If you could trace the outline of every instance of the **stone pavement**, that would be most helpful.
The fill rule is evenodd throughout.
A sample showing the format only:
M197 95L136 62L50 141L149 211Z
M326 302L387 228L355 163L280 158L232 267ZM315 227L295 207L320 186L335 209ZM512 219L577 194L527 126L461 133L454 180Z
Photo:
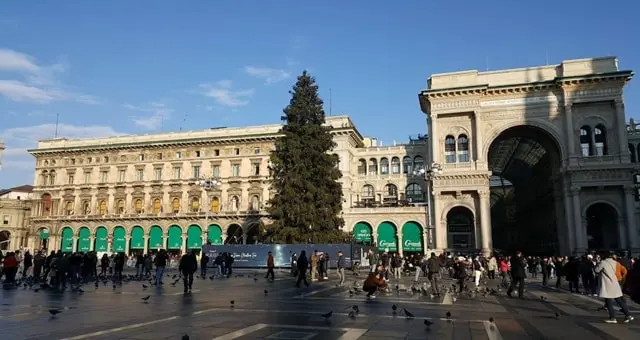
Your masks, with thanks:
M143 288L140 282L131 282L119 287L85 285L84 293L68 292L60 294L22 289L0 292L0 339L174 339L179 340L186 333L192 339L290 339L347 339L557 339L572 337L582 340L597 339L637 339L640 335L640 318L629 324L605 325L606 312L595 311L603 304L598 299L545 288L534 282L528 285L525 300L510 299L501 291L497 295L432 298L402 291L367 301L363 294L350 294L346 288L337 288L334 281L314 283L308 288L295 289L292 279L279 272L276 282L267 282L260 271L254 280L253 271L241 271L239 278L195 280L193 293L184 296L181 285ZM49 309L63 310L57 317L50 317ZM349 317L353 305L359 306L359 313ZM327 321L321 315L331 311L333 315ZM427 318L434 324L428 329L423 323ZM406 318L403 308L413 314L415 318ZM395 303L399 311L394 314L392 308ZM148 303L140 299L149 295ZM400 283L409 284L406 279Z

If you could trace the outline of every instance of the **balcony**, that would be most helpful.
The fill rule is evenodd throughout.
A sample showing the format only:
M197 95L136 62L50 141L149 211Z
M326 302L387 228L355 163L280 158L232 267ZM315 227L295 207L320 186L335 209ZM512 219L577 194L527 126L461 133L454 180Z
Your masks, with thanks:
M183 218L187 219L204 218L208 213L200 211L202 212L184 212L148 213L138 213L102 215L58 215L36 216L30 218L35 222L41 222L59 220L73 221L106 220L138 220L142 219L155 220L164 218L173 219ZM246 210L240 210L238 211L209 212L209 218L215 217L219 217L223 218L228 217L245 216L267 216L266 211Z
M357 209L366 208L387 208L410 207L422 206L426 205L425 200L420 198L404 199L399 199L396 197L384 197L381 201L377 201L372 199L364 199L353 203L351 208Z

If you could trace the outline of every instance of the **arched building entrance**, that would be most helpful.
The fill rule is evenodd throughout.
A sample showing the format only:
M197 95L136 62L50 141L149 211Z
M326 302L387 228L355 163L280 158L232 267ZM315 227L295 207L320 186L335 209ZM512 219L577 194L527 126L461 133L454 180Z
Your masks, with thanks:
M10 241L11 233L7 230L3 230L1 231L0 232L0 250L1 250L5 251L10 249Z
M476 248L475 243L475 231L474 214L469 208L461 206L454 207L448 212L446 217L447 221L447 242L450 250L471 250Z
M498 135L489 146L488 155L488 166L493 175L490 182L491 198L491 214L493 247L508 251L521 250L529 254L538 252L547 254L556 253L559 249L558 224L563 221L559 207L563 206L562 195L555 194L562 191L562 182L558 180L561 167L561 149L557 141L547 132L541 128L529 125L520 125L508 128Z
M591 250L612 250L620 248L619 225L619 217L615 208L611 204L601 202L590 205L586 211L586 223L588 248Z

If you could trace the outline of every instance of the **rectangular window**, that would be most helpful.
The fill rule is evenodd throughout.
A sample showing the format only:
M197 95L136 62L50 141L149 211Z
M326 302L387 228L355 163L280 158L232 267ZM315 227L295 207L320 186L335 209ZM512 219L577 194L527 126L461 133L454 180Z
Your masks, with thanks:
M193 166L192 169L193 174L193 178L196 179L200 178L200 166Z
M101 183L107 183L108 177L108 172L106 171L102 171L101 174Z
M213 167L213 176L216 177L220 177L220 166L217 165Z
M91 181L91 173L87 172L85 172L84 175L84 182L85 184L89 184Z
M387 175L389 172L389 166L388 162L381 162L380 171L382 175Z
M157 153L156 158L158 160L162 160L162 153Z
M162 180L162 168L155 168L155 180L158 181Z
M75 175L72 174L68 175L68 184L74 184L74 176Z
M233 151L233 155L239 155L240 153L240 149L238 148L234 148Z
M124 182L126 177L126 170L119 170L118 181L120 182Z
M136 181L143 181L144 179L144 173L142 169L137 169L136 172Z
M240 166L239 164L236 164L232 165L232 176L235 177L241 176L240 175Z
M220 156L220 151L219 149L215 149L214 151L214 155L216 156Z
M252 175L255 176L259 176L260 174L260 163L253 163L252 166Z
M176 167L172 170L174 170L174 174L173 179L176 180L180 180L181 178L181 168L177 167Z
M87 162L88 164L92 163L92 159L90 156L88 159L87 157Z
M70 160L72 165L75 165L76 164L76 160L74 159L72 159Z
M199 151L195 151L195 157L198 158L201 156L201 152Z
M177 159L181 159L181 152L176 152L175 157Z
M144 161L144 154L140 154L139 157L139 161Z
M109 162L109 158L110 157L106 156L104 158L104 163L108 163Z
M458 162L463 163L469 162L470 157L469 156L469 152L467 151L459 151L458 154Z
M4 215L3 218L3 223L4 225L8 225L10 222L10 216L8 215Z

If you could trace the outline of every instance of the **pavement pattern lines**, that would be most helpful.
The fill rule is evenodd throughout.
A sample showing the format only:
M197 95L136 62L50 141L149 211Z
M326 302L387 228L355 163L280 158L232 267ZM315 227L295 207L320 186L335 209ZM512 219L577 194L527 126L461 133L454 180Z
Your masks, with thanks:
M42 290L38 293L28 290L0 291L0 334L8 339L180 339L185 332L193 339L217 339L253 327L261 329L232 339L302 338L313 335L312 339L341 339L350 331L364 332L358 337L364 339L543 339L560 339L564 337L579 337L583 340L596 339L631 339L640 336L640 324L610 325L602 323L607 313L595 311L603 303L596 299L543 288L535 282L528 285L525 300L509 299L502 293L495 296L470 298L461 296L450 305L442 304L446 297L432 299L418 294L410 295L406 293L379 295L377 299L368 302L363 294L349 295L346 288L335 287L335 281L314 283L308 288L295 289L291 278L282 277L274 283L262 279L259 272L257 282L248 274L243 277L219 280L197 280L192 294L183 295L181 285L142 290L137 283L125 284L114 291L110 286L93 291L85 286L85 293L51 294ZM415 318L406 318L401 312L394 314L390 308L393 304L411 311ZM352 318L347 308L354 304L360 306L360 312ZM63 309L57 318L50 318L47 312L49 308ZM428 332L423 324L423 319L430 319L433 323ZM327 321L320 316L333 309L333 317ZM151 296L149 303L140 302L140 296ZM452 318L445 317L445 312L451 312ZM402 282L408 285L410 280L406 279Z

